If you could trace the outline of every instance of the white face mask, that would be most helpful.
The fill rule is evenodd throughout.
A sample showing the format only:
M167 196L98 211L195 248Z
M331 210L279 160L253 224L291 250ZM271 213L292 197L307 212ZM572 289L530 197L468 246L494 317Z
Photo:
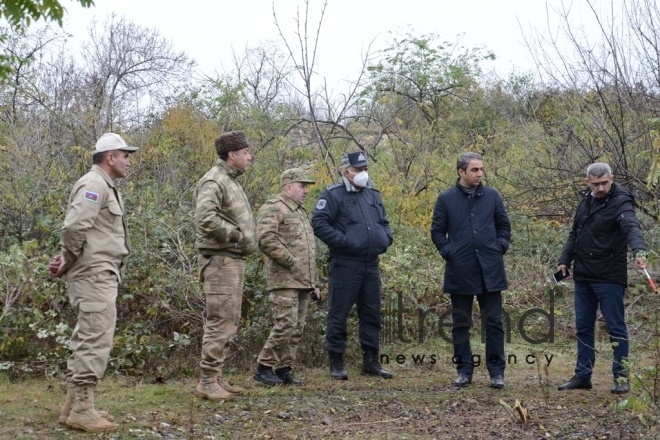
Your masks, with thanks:
M369 177L367 171L361 171L357 173L356 174L353 179L353 184L357 187L365 188L367 184L369 179Z

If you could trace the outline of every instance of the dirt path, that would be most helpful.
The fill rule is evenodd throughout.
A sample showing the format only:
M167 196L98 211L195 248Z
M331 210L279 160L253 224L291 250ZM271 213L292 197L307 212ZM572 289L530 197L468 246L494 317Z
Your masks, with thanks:
M619 439L660 438L659 428L628 410L616 410L621 398L608 393L612 384L602 363L594 379L594 390L561 393L556 390L557 384L570 377L569 356L548 370L548 376L539 381L537 369L532 365L511 365L507 371L507 387L503 390L490 389L483 368L475 375L474 384L465 390L452 387L453 371L436 366L390 365L397 378L387 381L359 376L357 369L349 368L350 380L346 382L328 382L325 369L309 369L300 373L309 381L305 388L265 388L253 383L249 372L232 376L232 381L246 387L246 393L234 400L221 403L201 401L192 395L195 379L167 381L163 384L142 383L135 379L111 378L104 380L97 394L97 407L109 410L120 424L119 431L104 437L120 439L157 438L216 439L235 438L292 439L297 438L320 439L334 438L341 439L535 439L552 438L585 439ZM86 434L57 425L57 418L65 389L63 382L31 378L12 381L0 375L0 438L22 439L43 438L89 438ZM516 400L531 413L531 420L526 424L520 423L518 413L509 414L500 400L513 407Z

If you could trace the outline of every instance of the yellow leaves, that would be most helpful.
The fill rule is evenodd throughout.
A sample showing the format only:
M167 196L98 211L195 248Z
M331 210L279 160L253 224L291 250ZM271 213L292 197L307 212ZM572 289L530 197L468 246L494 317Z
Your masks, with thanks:
M651 160L651 164L647 178L647 187L651 190L659 184L660 180L660 134L654 132L655 135L653 140L652 149Z

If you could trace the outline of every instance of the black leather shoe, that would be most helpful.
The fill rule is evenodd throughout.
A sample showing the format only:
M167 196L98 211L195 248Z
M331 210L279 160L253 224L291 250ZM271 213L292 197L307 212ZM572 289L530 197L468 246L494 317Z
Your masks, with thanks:
M303 386L307 384L303 381L294 378L290 371L291 371L291 367L285 367L281 369L275 370L275 374L282 380L284 385L290 385Z
M348 380L348 376L346 371L344 367L343 353L329 352L330 369L331 375L333 380Z
M361 372L362 375L370 375L377 376L381 377L385 379L390 379L393 375L388 371L383 369L379 361L379 356L377 350L369 349L363 349L363 364Z
M259 364L256 372L253 377L254 380L262 383L268 386L281 385L283 384L283 380L274 373L271 367L269 367Z
M503 375L493 375L495 376L491 376L491 380L490 385L491 388L502 389L504 388L504 380Z
M466 387L470 384L472 383L472 374L463 373L459 373L457 378L453 383L455 386L460 387Z
M586 379L576 375L571 378L570 381L558 387L559 391L565 390L580 389L592 389L592 384L590 379Z
M619 379L615 379L614 384L611 390L612 395L613 394L624 394L629 392L630 390L630 385L628 380L627 379L623 382L619 382Z

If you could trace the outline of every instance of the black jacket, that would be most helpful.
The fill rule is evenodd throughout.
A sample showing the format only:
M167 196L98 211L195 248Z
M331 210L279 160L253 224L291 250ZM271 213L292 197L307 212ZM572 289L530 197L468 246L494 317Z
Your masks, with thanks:
M601 199L596 199L593 208L589 189L581 192L582 199L577 208L572 228L558 263L570 266L574 262L573 278L577 281L591 281L608 283L627 284L627 245L633 249L633 255L647 247L641 234L639 222L634 212L634 200L632 195L615 182L607 195Z
M446 260L443 291L452 294L481 294L485 291L492 292L506 290L508 286L504 265L503 256L508 249L511 234L510 223L501 197L495 189L480 184L472 195L467 192L457 182L455 186L440 194L435 204L431 230L432 240L442 257Z
M387 249L393 242L393 238L380 193L376 189L366 188L359 191L348 191L344 183L340 183L326 189L319 197L311 222L315 235L329 247L331 257L336 257L369 262L377 259L379 255L385 253Z

